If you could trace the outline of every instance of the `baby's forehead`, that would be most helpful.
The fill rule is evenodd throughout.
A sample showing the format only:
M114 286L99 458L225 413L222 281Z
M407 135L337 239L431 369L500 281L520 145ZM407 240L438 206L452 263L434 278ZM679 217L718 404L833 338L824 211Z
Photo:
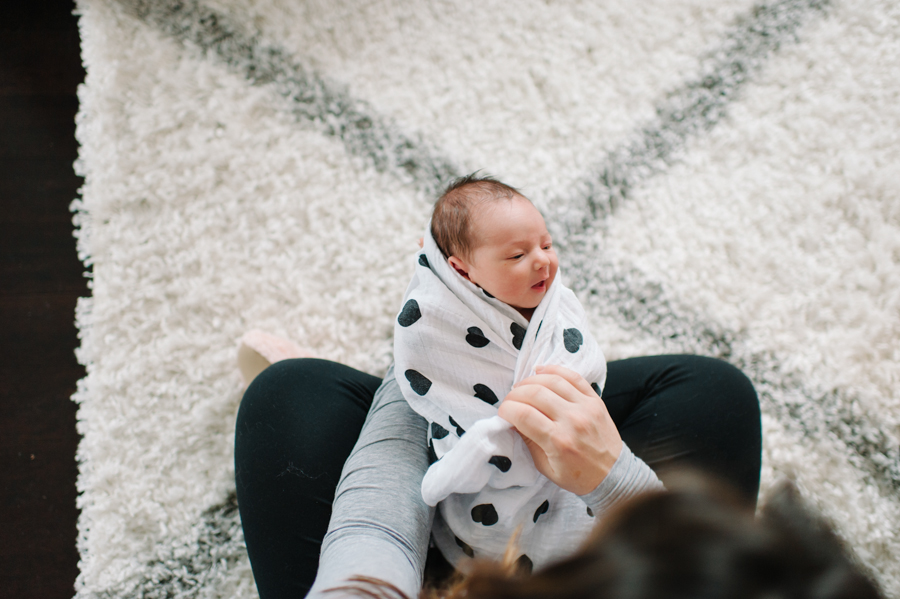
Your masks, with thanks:
M481 202L471 210L471 218L469 230L469 238L474 246L490 237L492 242L504 241L506 237L511 241L519 235L519 230L505 226L510 219L517 221L518 217L512 212L523 210L535 215L544 223L543 216L530 200L518 194L512 197L496 198Z
M469 210L473 222L480 222L492 218L497 210L508 209L518 206L528 206L533 207L532 202L520 194L516 194L509 196L500 196L492 194L486 194L481 197L470 198Z
M489 225L497 218L503 218L503 209L509 209L516 203L523 201L528 203L528 200L516 195L512 197L494 197L475 199L470 205L470 225L469 229L470 235L473 241L480 237L485 236L490 230L485 228L485 225Z

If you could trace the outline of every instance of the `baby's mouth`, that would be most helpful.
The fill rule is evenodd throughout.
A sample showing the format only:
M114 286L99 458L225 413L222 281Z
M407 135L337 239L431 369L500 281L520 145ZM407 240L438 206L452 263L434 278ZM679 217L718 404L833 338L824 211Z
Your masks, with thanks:
M546 279L545 279L532 286L532 289L534 289L538 291L543 290L545 286Z

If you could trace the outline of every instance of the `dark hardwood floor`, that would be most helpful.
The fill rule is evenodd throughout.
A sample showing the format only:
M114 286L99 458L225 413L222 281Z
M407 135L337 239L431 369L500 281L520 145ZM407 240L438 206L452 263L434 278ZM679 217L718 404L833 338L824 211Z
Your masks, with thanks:
M49 0L1 0L0 11L0 215L0 431L2 491L0 517L0 596L21 598L72 598L77 571L76 530L76 408L70 398L85 370L76 362L73 351L78 344L73 314L77 297L89 295L76 252L69 206L82 182L71 168L77 152L73 122L77 108L76 87L83 79L76 18L72 14L73 2Z

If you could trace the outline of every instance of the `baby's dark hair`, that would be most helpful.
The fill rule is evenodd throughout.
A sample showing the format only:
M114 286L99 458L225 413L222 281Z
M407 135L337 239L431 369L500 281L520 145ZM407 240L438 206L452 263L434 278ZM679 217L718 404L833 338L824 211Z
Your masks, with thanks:
M468 175L453 180L448 186L435 204L431 224L431 234L446 259L455 256L468 257L474 248L471 237L471 220L474 207L485 202L495 200L511 200L516 197L521 197L527 200L517 189L499 181L488 175L479 176L477 171Z

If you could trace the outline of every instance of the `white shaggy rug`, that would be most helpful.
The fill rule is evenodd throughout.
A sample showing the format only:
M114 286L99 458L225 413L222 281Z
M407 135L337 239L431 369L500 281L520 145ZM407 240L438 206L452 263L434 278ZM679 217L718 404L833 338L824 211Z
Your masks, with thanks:
M78 171L86 177L81 199L73 203L81 256L93 273L92 297L78 303L79 358L88 370L74 398L79 404L80 569L76 597L255 597L233 495L232 428L241 388L235 364L236 342L247 329L262 328L314 349L318 354L380 375L390 362L392 322L412 268L411 256L437 189L450 177L480 168L522 189L549 215L569 280L587 305L598 337L610 359L659 352L692 352L723 357L747 371L762 397L765 430L763 492L782 476L794 476L808 500L836 523L841 535L892 596L900 596L900 121L900 5L894 0L649 0L522 0L512 3L495 0L77 0L87 79L80 91Z

